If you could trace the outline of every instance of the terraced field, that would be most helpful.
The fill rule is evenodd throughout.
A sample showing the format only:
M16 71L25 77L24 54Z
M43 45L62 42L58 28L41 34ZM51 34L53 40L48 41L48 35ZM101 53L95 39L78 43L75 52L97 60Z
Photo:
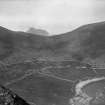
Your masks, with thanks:
M2 84L10 89L21 97L29 103L33 105L72 105L73 102L74 104L75 105L91 105L89 104L85 104L90 102L87 101L85 102L83 99L86 98L80 91L78 95L77 89L78 90L80 88L84 91L83 93L87 92L87 94L89 93L89 89L90 85L92 88L90 89L93 89L95 83L95 86L99 85L99 81L101 86L101 82L103 83L104 78L101 78L105 76L104 70L102 70L98 74L98 70L94 70L90 65L82 63L80 63L76 61L44 61L34 60L32 61L25 61L22 63L14 64L5 66L5 71L4 68L0 71L2 75L0 75L0 82L2 82ZM76 87L80 82L82 85L79 86L79 88L76 89ZM80 97L82 97L82 99L83 101L80 102ZM87 85L84 85L82 84L86 84ZM91 103L91 100L89 100L90 101ZM75 103L77 102L78 104ZM95 104L90 104L93 105Z

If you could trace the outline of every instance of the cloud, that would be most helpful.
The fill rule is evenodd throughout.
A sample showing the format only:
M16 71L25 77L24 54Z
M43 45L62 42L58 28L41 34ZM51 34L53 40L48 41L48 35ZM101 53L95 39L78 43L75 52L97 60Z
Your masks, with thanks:
M24 30L28 28L33 26L37 28L41 28L49 30L52 33L59 33L74 29L81 25L93 22L98 21L104 20L105 16L104 14L105 6L105 2L104 2L101 0L4 0L0 1L0 24L7 27L7 26L12 29L19 30Z
M94 10L93 14L94 20L98 20L99 22L99 20L103 21L104 20L105 22L105 1L103 0L95 0L95 3L93 5L93 10Z

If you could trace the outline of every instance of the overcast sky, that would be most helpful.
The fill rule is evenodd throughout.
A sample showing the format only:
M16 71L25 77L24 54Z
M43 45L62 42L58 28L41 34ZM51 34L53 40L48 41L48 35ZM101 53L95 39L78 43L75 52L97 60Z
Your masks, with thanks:
M0 25L13 30L21 30L25 31L26 30L30 27L40 28L44 29L48 31L52 34L57 34L73 30L74 29L81 25L89 23L99 22L100 21L104 21L105 19L105 0L0 0Z

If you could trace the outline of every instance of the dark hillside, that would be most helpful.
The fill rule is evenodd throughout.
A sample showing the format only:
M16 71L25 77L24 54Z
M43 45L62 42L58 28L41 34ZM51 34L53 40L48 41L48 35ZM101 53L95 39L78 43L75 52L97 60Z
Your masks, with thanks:
M65 33L60 35L50 36L44 36L22 32L17 32L11 31L2 27L0 27L0 60L5 61L6 61L6 59L13 61L11 59L15 60L15 57L19 60L17 61L22 60L17 58L21 57L23 59L27 59L32 58L40 58L54 60L65 60L63 59L75 60L89 63L99 65L101 65L97 63L101 62L102 65L104 65L105 51L105 22L103 22L99 23L89 24L81 27L71 32ZM10 62L9 60L8 62Z

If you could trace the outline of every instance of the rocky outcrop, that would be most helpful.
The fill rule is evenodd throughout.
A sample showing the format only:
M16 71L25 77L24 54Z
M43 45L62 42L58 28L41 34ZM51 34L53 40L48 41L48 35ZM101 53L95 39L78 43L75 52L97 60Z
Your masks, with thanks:
M14 93L8 89L0 85L0 105L29 105L26 101Z

